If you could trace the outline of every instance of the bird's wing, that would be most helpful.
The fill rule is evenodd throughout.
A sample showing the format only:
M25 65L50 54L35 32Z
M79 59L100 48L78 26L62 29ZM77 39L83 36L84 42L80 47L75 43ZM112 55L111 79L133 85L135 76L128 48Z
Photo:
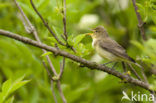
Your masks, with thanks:
M132 58L128 56L124 48L117 43L117 42L113 40L108 38L108 39L103 40L99 41L99 46L101 47L107 51L119 57L129 60L133 62L135 62Z

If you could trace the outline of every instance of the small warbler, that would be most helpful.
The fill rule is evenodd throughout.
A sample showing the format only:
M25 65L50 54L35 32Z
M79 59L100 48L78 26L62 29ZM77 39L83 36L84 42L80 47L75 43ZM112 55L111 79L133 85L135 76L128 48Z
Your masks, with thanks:
M93 40L92 45L94 49L95 47L96 52L103 58L107 59L113 62L117 62L122 61L127 62L131 62L135 63L135 60L128 56L128 54L127 54L125 49L115 41L109 37L108 33L107 32L104 28L103 26L99 26L94 29L92 29L93 33L89 33L87 34L91 36Z

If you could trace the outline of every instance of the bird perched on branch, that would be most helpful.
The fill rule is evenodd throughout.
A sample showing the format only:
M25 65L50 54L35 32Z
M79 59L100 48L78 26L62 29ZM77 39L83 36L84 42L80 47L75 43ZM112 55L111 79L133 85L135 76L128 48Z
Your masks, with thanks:
M89 33L87 34L91 36L93 40L92 45L95 49L98 54L102 57L107 59L111 61L110 62L103 64L105 65L112 62L116 62L115 63L112 68L116 67L115 66L118 62L122 62L123 64L126 63L131 67L131 69L136 76L139 80L142 80L135 70L133 69L132 68L131 63L135 64L137 66L143 71L144 71L144 68L139 64L132 58L127 54L125 49L115 41L109 37L108 33L107 32L104 28L103 26L99 26L94 29L92 29L93 33ZM145 76L144 72L142 72L143 78L144 76L144 81L147 82L147 78Z
M95 49L98 54L103 58L107 59L113 62L117 62L122 61L127 62L131 62L135 63L135 60L133 59L127 54L125 49L115 41L109 37L108 33L107 32L104 28L103 26L99 26L97 27L93 29L92 28L93 33L89 33L87 34L91 36L93 40L92 45Z

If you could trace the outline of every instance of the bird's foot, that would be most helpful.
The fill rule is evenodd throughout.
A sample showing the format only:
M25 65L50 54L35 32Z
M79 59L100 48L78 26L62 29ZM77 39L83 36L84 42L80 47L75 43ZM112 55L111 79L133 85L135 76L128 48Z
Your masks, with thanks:
M103 64L102 65L104 66L113 62L111 61Z

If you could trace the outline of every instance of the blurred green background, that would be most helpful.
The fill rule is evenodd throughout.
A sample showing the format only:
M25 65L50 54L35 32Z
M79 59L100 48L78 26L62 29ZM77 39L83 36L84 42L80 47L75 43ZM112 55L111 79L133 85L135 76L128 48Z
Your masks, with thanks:
M67 0L67 32L69 37L68 42L73 45L77 52L75 55L80 56L88 60L97 62L102 64L108 61L102 59L96 54L91 45L92 38L83 34L90 32L89 29L93 28L99 25L103 25L107 30L110 36L127 49L127 53L138 61L138 62L143 61L142 65L146 66L145 70L152 88L156 90L156 76L150 72L156 69L156 0L137 0L137 4L140 13L145 24L145 31L149 41L144 42L141 38L140 33L137 26L138 24L135 12L131 0ZM5 90L4 82L8 79L12 81L6 90L12 87L12 83L16 84L20 83L21 87L16 90L12 93L8 92L5 102L6 103L54 103L51 91L50 82L47 73L42 64L42 60L46 58L41 56L43 51L35 47L27 45L15 40L0 36L0 85L1 91ZM61 86L68 103L133 103L126 100L120 101L123 95L121 91L125 91L130 96L131 91L145 93L150 93L143 89L130 84L125 84L121 83L121 80L115 77L99 71L92 71L84 67L80 67L80 64L74 62L68 59L66 59L65 71L61 80ZM21 16L13 0L0 0L0 29L6 30L34 39L33 35L26 32L21 21ZM61 10L62 6L62 0L33 0L38 10L53 29L59 38L63 41L60 34L63 34L63 27ZM34 11L30 4L30 0L18 0L18 2L32 23L37 29L39 36L43 43L53 46L56 42ZM55 57L52 53L50 56L53 64L59 74L59 64L63 58L59 56ZM54 86L58 103L62 103L57 87ZM74 54L71 50L59 45L60 48ZM118 71L123 72L120 64L115 69ZM133 102L136 103L148 103L145 101L141 102ZM23 78L31 81L22 81ZM14 81L20 78L22 78L18 82ZM5 95L1 92L0 96L2 97ZM113 65L107 65L111 67Z

